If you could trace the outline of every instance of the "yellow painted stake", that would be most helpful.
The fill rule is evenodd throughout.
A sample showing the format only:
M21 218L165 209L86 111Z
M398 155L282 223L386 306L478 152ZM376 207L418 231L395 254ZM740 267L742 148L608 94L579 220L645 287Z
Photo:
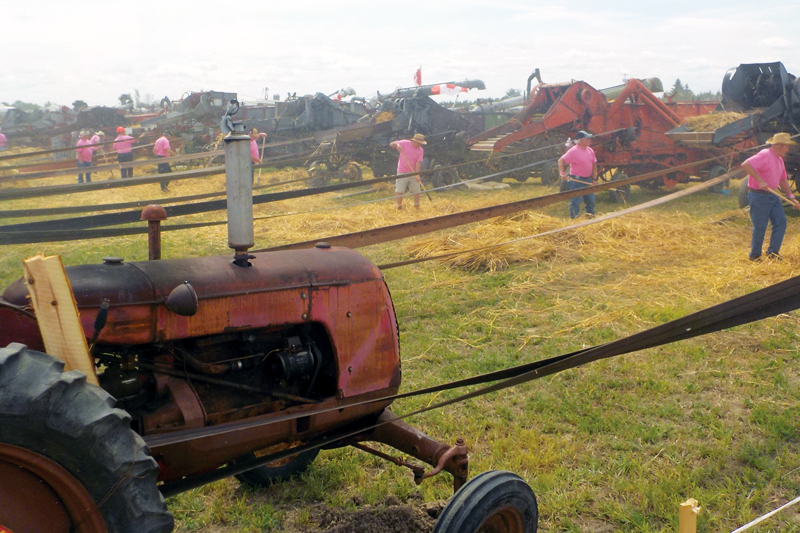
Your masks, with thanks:
M679 517L679 533L696 533L697 515L702 511L702 507L698 506L698 503L695 499L691 498L680 504Z
M72 290L59 256L48 256L39 255L23 260L25 279L47 353L65 362L65 371L78 370L86 374L87 382L98 385L93 358L89 355L87 341L80 321L79 314Z

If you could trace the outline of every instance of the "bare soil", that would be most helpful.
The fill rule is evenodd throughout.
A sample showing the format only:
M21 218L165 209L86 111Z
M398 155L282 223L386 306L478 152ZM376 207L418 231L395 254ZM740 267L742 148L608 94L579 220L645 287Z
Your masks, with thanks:
M401 504L396 498L388 497L384 505L375 506L367 505L353 510L349 509L335 508L323 505L315 507L311 513L311 525L305 528L299 528L304 533L429 533L433 530L437 518L446 504L444 501L427 503Z

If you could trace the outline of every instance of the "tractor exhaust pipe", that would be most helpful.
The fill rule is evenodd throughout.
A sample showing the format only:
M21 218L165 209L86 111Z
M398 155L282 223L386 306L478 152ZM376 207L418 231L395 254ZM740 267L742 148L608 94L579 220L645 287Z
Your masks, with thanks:
M228 229L228 246L235 251L234 264L241 267L251 266L249 260L255 257L246 252L254 246L252 183L252 175L250 155L250 138L244 131L244 122L238 121L232 123L233 129L224 139L227 199Z

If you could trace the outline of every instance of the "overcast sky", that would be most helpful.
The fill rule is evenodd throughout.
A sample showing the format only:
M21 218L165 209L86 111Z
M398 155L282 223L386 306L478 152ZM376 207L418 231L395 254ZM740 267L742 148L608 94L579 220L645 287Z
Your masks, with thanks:
M271 94L330 92L350 86L362 97L411 85L414 71L422 65L423 84L473 78L484 80L488 90L468 96L502 96L508 88L524 88L526 77L538 66L546 83L582 79L598 89L619 84L625 77L660 77L668 88L678 77L696 92L719 90L724 71L741 63L782 61L789 72L800 76L799 0L766 2L675 0L666 2L617 0L590 2L452 0L378 1L271 1L246 2L147 0L120 2L93 0L19 0L0 3L0 101L68 104L79 98L92 105L116 105L118 95L138 89L143 96L179 98L185 92L208 90L237 91L242 99L262 97L266 86Z

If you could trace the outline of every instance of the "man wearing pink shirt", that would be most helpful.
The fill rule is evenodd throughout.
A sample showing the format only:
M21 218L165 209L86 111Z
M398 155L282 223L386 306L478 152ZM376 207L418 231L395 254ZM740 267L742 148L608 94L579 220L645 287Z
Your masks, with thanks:
M267 137L267 133L259 133L257 129L253 128L250 134L250 146L251 168L251 178L254 182L255 178L254 167L251 165L255 165L260 163L263 161L259 155L258 144L258 139Z
M569 190L575 190L597 185L597 160L593 149L589 146L592 135L584 131L579 131L575 137L577 144L571 148L558 160L558 164L561 180L567 181ZM572 219L576 218L580 212L580 203L584 200L586 215L594 218L595 210L595 193L585 194L571 199L569 211ZM565 165L570 165L570 172L567 176Z
M164 132L160 138L156 140L153 148L153 152L156 157L163 158L169 157L170 155L174 156L175 152L170 148L169 136L168 132ZM163 174L172 172L169 162L158 163L158 173ZM169 192L168 185L170 181L161 182L161 190L164 192Z
M420 134L416 134L409 140L401 140L390 143L390 147L394 148L400 153L398 161L397 174L403 174L420 171L424 155L424 151L422 145L426 144L424 135ZM414 207L419 210L421 180L419 175L396 179L396 193L397 209L402 209L402 201L404 193L408 190L413 193Z
M118 161L121 165L121 177L126 178L133 177L133 168L124 166L121 164L130 162L133 160L132 145L135 141L135 139L125 133L125 127L117 127L117 136L114 141L113 148L117 153Z
M774 194L775 189L781 188L795 209L800 209L800 203L795 199L788 181L783 158L796 143L792 141L788 133L778 133L765 142L771 146L744 161L741 166L749 176L747 181L750 216L753 226L749 259L753 261L760 261L767 226L771 223L772 227L769 244L766 255L769 259L781 259L779 254L787 224L781 198Z
M0 152L5 151L7 142L7 138L0 130Z
M92 167L92 160L94 149L86 146L92 144L89 138L89 131L80 131L80 138L76 144L77 168ZM84 174L78 174L78 183L83 183L84 179ZM91 173L87 172L85 175L87 183L91 182Z

